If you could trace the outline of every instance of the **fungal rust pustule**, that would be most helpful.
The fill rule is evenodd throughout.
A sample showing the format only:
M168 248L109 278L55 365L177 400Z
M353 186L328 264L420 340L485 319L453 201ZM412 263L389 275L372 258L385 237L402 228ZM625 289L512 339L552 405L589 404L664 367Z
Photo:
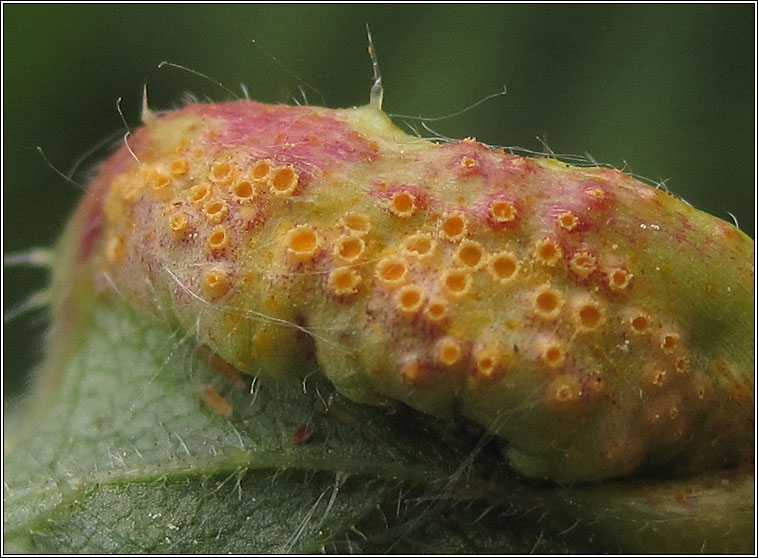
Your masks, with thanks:
M468 140L441 145L402 133L376 106L344 110L240 102L190 105L150 121L101 167L73 224L94 274L108 273L115 295L167 323L177 321L201 343L246 373L293 378L312 369L302 363L315 353L322 370L344 396L370 404L398 398L421 411L443 416L460 412L502 438L507 461L523 475L569 482L600 480L664 466L683 472L739 464L753 454L753 242L735 228L617 170L597 167L574 167L550 158L524 158Z

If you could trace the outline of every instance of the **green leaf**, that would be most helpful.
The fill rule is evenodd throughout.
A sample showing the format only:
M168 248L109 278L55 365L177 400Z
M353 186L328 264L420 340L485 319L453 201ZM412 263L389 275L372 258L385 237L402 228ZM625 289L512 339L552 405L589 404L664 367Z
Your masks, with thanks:
M401 406L380 408L356 404L338 396L316 369L301 383L284 384L258 380L230 381L197 358L197 348L184 332L150 322L118 303L98 303L83 327L82 340L60 366L60 381L40 383L50 403L14 413L6 430L4 539L6 551L45 553L253 553L286 552L502 553L748 551L752 544L752 478L719 475L698 480L696 491L691 482L640 480L569 489L520 480L505 467L497 443L467 425L435 419ZM234 408L230 418L206 405L201 393L210 385ZM293 445L293 434L304 425L314 433L307 441Z

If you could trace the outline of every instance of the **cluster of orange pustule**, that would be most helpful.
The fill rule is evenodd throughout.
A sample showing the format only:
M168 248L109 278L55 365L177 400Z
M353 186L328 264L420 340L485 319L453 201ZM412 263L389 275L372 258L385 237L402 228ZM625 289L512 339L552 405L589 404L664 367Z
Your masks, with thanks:
M752 288L745 265L687 275L687 259L700 254L696 241L714 238L713 230L691 228L703 218L688 206L617 171L599 168L576 168L548 159L528 159L492 150L471 140L441 146L404 135L373 107L343 111L239 102L226 105L193 105L153 122L134 137L129 165L122 152L103 173L106 178L101 266L122 296L153 313L174 316L220 356L243 371L296 377L313 346L322 369L341 393L360 401L398 400L439 416L458 411L509 441L509 460L524 474L568 481L597 479L625 474L638 467L678 458L695 464L734 460L746 435L732 427L751 402L752 382L729 340L703 351L691 320L702 312L719 324L738 306L724 291L724 280L741 293ZM703 307L684 307L676 298L678 288L699 293ZM736 260L747 247L721 235Z
M275 196L287 196L292 194L298 186L298 174L291 165L275 166L270 160L262 159L244 171L228 160L217 160L206 170L203 155L186 153L186 144L182 143L173 150L175 154L167 163L141 164L112 180L104 206L109 232L105 254L108 263L113 265L124 257L125 242L135 224L130 216L133 203L140 198L148 200L154 210L163 214L165 230L178 242L200 242L205 248L209 260L226 248L236 232L232 229L242 222L253 223L257 219L256 198L266 193ZM228 273L222 268L205 269L203 282L205 294L212 300L220 299L229 289Z

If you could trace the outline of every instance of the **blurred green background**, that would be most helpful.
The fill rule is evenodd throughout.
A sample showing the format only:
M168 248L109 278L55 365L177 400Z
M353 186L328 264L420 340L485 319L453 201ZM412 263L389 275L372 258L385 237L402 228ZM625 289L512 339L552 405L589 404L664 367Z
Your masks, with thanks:
M4 5L3 106L4 121L3 220L4 253L53 244L83 190L57 176L36 152L37 145L64 174L93 145L124 132L115 104L119 96L129 125L137 126L143 84L147 84L153 108L175 108L186 91L218 101L230 98L224 90L187 72L156 66L165 59L211 75L238 92L243 82L254 99L267 102L302 100L301 88L310 103L341 107L367 103L372 73L366 50L365 22L371 26L385 86L385 111L432 117L454 113L505 86L509 92L463 114L430 123L438 133L453 137L473 136L488 143L542 150L538 135L557 153L584 154L655 180L668 179L669 189L699 208L726 219L730 210L747 233L754 236L755 177L754 172L754 5L323 5ZM46 315L38 311L4 324L3 360L6 395L17 393L28 381L28 370L39 360ZM4 269L3 300L6 313L46 282L41 270ZM73 178L82 185L98 157L87 160Z

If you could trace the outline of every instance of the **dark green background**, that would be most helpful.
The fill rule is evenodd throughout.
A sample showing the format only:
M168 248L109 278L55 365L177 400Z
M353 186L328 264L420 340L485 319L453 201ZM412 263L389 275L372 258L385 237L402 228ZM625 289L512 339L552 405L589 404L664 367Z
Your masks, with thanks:
M4 5L4 111L3 225L5 253L53 244L82 190L59 178L42 160L34 147L42 145L49 160L64 172L91 146L123 128L115 105L119 96L129 125L137 124L142 85L148 83L151 105L160 109L176 106L186 90L219 101L230 95L189 73L170 68L156 69L163 59L212 75L236 91L244 81L254 99L269 102L289 102L303 88L310 103L340 107L367 103L371 77L363 24L371 24L383 76L387 112L431 116L454 113L506 85L509 93L459 116L432 123L434 130L451 137L473 136L492 144L542 149L535 136L541 136L556 153L585 154L655 180L667 179L670 190L702 209L728 220L727 210L736 215L743 229L754 235L754 5L358 5L246 5L214 6L176 5ZM3 361L6 395L24 386L26 370L40 357L45 315L39 312L4 325ZM44 273L13 269L4 270L3 300L6 312L45 282ZM75 178L82 184L96 159L87 161Z

